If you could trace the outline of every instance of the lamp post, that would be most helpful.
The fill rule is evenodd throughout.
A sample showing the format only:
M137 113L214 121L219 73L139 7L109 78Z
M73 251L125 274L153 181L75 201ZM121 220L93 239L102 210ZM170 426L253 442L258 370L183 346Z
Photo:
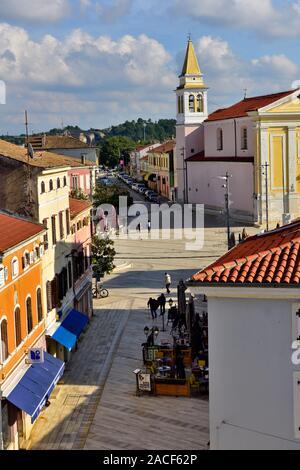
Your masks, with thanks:
M226 170L226 175L217 177L222 180L224 180L224 184L222 186L225 190L225 207L226 219L227 233L227 237L228 251L230 248L230 221L229 202L229 193L230 195L229 188L229 180L232 176Z

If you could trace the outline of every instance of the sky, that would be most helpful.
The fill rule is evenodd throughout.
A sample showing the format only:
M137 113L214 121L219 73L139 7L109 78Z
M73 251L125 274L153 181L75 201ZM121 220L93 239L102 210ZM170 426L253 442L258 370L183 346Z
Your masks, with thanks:
M188 34L191 35L205 81L209 87L209 111L229 105L243 98L246 88L248 96L290 90L295 82L300 82L300 0L69 0L0 0L0 103L4 82L6 91L6 104L0 104L0 134L16 134L24 132L24 109L28 110L30 132L39 132L64 125L79 125L82 129L106 128L124 121L139 118L157 120L161 118L175 118L176 104L174 91L178 84L178 77L183 63Z

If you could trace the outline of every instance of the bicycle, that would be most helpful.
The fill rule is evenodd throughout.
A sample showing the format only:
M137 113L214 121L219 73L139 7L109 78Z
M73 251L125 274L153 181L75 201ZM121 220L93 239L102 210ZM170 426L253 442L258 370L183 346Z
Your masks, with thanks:
M97 287L94 287L92 290L93 299L94 298L107 298L109 295L109 291L101 285Z

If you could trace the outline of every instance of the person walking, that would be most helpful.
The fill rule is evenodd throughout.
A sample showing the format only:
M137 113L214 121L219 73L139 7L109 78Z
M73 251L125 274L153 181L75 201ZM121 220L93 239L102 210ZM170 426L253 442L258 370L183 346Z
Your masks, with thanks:
M151 230L151 222L152 221L148 220L148 232L152 231Z
M166 271L165 276L165 284L168 295L170 293L171 279L170 273L169 275Z
M160 308L160 315L164 315L165 313L166 298L164 294L163 293L158 297L157 301L158 300Z
M150 308L152 319L158 318L157 317L157 310L159 306L159 304L157 300L150 297L147 304L148 308Z

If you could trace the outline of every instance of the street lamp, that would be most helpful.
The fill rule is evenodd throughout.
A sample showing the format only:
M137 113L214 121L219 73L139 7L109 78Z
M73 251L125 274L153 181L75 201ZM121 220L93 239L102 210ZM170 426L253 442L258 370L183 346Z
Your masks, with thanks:
M231 245L230 240L230 222L229 203L229 193L230 195L229 188L229 179L233 176L226 172L225 176L219 176L217 177L225 182L222 186L225 190L225 204L226 216L227 234L228 250L229 250Z
M149 328L150 327L146 326L144 328L144 333L146 337L146 339L149 333Z

